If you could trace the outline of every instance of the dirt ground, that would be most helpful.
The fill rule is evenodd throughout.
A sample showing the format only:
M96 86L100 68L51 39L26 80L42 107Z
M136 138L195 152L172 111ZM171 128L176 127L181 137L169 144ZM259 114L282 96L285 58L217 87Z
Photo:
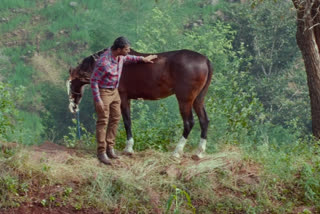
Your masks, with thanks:
M36 186L30 188L30 192L28 193L28 197L31 198L29 202L22 203L18 208L0 209L0 214L71 214L75 213L80 214L103 214L103 212L98 211L95 209L85 209L77 210L73 207L69 206L59 207L53 207L49 208L42 205L38 199L43 197L46 192L53 192L55 187L48 189L39 189L39 186L35 185ZM30 148L33 152L32 159L38 160L42 157L45 152L46 156L59 162L64 160L66 156L76 154L77 151L51 142L46 142L38 146L34 146ZM12 149L18 145L14 143L1 143L1 150Z
M228 156L213 157L209 156L200 160L193 160L189 154L185 154L179 163L169 162L161 167L158 172L161 176L166 176L173 179L184 179L186 183L195 176L197 176L201 173L206 172L207 168L211 166L211 163L216 164L213 159L219 159L224 168L228 170L232 175L238 187L245 185L256 185L260 183L260 171L264 168L256 163L240 161L235 161ZM82 214L101 214L105 213L93 208L76 210L74 206L68 204L64 206L42 206L41 199L46 199L50 195L54 195L63 192L63 185L40 186L36 179L29 188L28 195L28 200L22 203L16 208L0 209L0 214L71 214L75 213ZM56 163L65 164L67 160L76 156L85 159L90 152L86 152L70 148L50 142L45 142L38 146L27 147L30 152L30 158L37 163L41 163L44 157L51 160ZM122 155L121 161L115 161L112 167L126 169L130 170L130 167L133 162L143 162L147 158L157 154L152 150L138 152L130 157ZM154 208L154 213L162 213L159 209L160 197L154 190L150 189L148 193L150 196L150 202ZM216 187L216 194L222 197L228 195L241 198L241 196L225 187L220 188ZM12 149L20 145L14 143L0 143L0 152ZM291 213L301 213L306 209L314 211L314 207L306 207L302 206L297 208ZM68 180L68 186L76 190L80 183L74 180ZM99 167L104 167L98 161L94 162L94 154L92 157L92 164L96 164ZM233 152L237 155L240 152L231 150L227 152ZM121 213L118 209L110 213ZM201 204L201 201L194 201L194 204ZM254 196L247 198L255 201Z
M73 213L80 214L103 214L103 212L100 212L93 209L79 210L75 210L74 208L70 207L60 207L48 208L42 207L38 205L22 205L18 208L16 208L4 210L0 210L0 214L75 214Z

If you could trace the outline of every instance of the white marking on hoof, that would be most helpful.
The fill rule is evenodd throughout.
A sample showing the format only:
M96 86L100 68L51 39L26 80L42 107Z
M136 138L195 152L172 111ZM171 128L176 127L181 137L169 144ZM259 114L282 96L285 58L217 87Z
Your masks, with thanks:
M70 99L69 108L69 109L71 113L75 113L79 111L79 109L78 105L77 105L71 100Z
M129 138L131 139L127 140L125 149L123 151L127 154L132 155L134 152L133 148L134 142L133 138Z
M186 143L187 139L186 140L183 136L179 141L172 155L175 158L180 158L182 156L184 147Z
M178 159L182 156L177 152L174 151L172 154L172 157Z
M192 156L192 159L198 160L203 158L205 153L207 140L206 139L202 139L201 137L200 142L198 148L198 149L195 155Z

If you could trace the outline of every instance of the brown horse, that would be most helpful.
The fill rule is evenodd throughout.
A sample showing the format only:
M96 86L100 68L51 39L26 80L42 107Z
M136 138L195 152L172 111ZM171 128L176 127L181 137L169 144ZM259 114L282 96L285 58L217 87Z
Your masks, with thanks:
M212 70L210 61L204 56L196 52L188 50L178 50L169 52L157 53L158 57L153 64L143 63L132 63L124 65L119 87L119 91L121 99L121 111L127 135L127 139L125 152L130 153L134 153L132 148L134 143L131 130L130 103L130 99L136 99L157 100L175 94L179 104L180 113L182 117L184 126L183 135L179 141L172 156L179 158L182 154L188 136L194 124L192 109L193 108L199 119L201 130L201 137L198 150L195 157L202 158L206 145L207 132L209 121L204 105L204 99L211 81L213 71ZM83 92L84 85L90 83L90 77L95 65L96 59L107 49L104 49L86 58L75 68L69 68L70 77L67 84L70 103L69 107L72 113L77 111ZM130 55L146 56L150 54L139 53L131 50Z

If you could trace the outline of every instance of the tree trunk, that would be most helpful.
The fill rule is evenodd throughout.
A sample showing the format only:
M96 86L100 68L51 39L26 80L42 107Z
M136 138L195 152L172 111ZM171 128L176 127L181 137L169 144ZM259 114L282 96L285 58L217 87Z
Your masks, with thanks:
M297 28L296 37L297 43L301 51L304 61L307 76L307 80L309 89L309 93L311 104L312 130L314 136L318 139L320 139L320 56L319 52L320 44L320 11L319 13L320 0L292 0L294 4L297 11Z

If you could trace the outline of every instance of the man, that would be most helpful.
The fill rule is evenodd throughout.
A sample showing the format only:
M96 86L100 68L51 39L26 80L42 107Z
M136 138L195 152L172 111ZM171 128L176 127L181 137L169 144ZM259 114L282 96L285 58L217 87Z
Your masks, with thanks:
M97 146L97 157L100 162L107 165L111 165L111 159L117 159L119 158L115 153L113 148L115 144L116 133L121 116L120 103L120 98L118 88L123 66L123 63L128 62L133 62L132 63L141 61L147 63L153 63L153 59L158 57L155 55L150 55L146 57L129 55L130 49L130 42L124 37L119 37L114 42L111 48L104 52L97 61L91 77L91 87L95 103L95 107L97 114L96 130Z

